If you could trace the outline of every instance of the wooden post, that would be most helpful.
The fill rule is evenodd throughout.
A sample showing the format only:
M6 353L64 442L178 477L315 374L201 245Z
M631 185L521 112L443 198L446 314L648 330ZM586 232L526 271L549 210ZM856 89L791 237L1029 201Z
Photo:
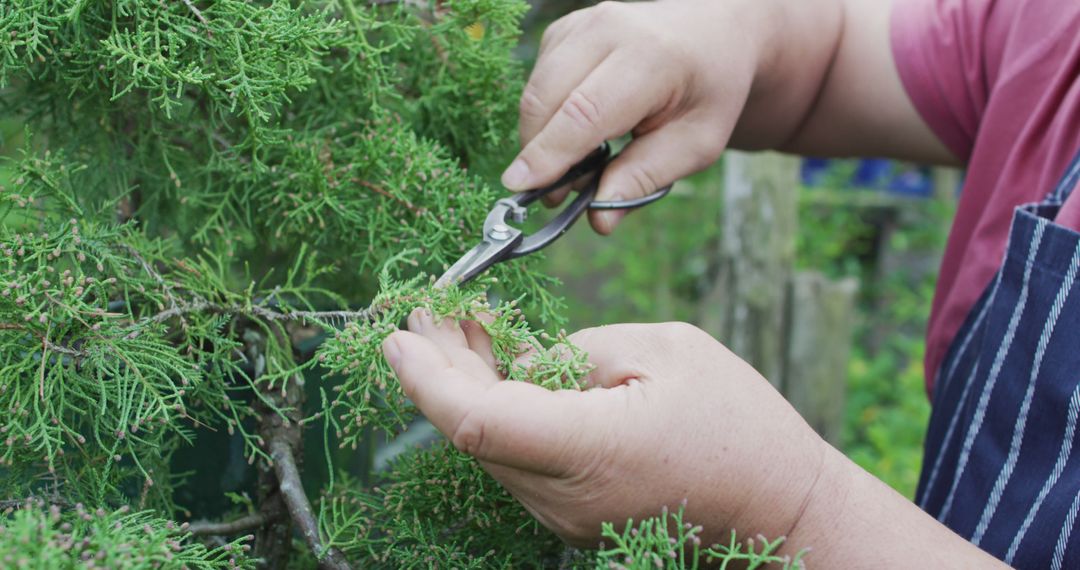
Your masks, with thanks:
M703 299L699 326L723 342L776 385L781 382L784 357L784 305L794 262L797 216L798 160L794 157L771 153L748 153L728 151L725 156L724 210L720 221L723 231L717 278Z
M844 416L847 369L855 323L858 282L855 278L847 278L837 281L830 280L820 273L807 271L795 274L789 289L786 348L782 392L789 401L824 439L837 446L841 444Z
M963 179L963 173L960 169L945 167L936 167L932 169L932 178L934 197L940 200L944 200L950 202L954 202L957 196L957 192Z

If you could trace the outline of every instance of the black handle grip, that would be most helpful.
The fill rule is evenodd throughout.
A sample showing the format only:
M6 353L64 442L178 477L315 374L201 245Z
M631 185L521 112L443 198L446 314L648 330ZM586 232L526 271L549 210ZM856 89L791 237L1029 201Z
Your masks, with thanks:
M521 206L526 206L538 200L544 196L563 188L589 174L602 171L610 157L610 145L605 142L582 160L569 169L566 173L555 182L547 186L529 191L514 194L509 199Z
M596 172L585 188L581 189L573 201L565 207L548 223L535 233L527 236L520 243L511 253L509 258L517 258L542 249L564 234L589 207L599 184L599 172Z
M590 203L588 209L593 210L611 210L634 209L650 204L666 196L671 190L673 185L667 185L646 196L634 199L613 201L594 201Z
M670 192L672 185L668 185L647 196L628 200L606 201L594 201L603 170L611 160L609 144L605 143L573 167L556 182L546 187L516 194L504 200L509 200L521 208L525 207L546 195L581 179L586 175L592 175L586 185L580 189L572 202L565 207L547 224L535 233L526 237L507 255L507 259L517 258L542 249L557 239L569 229L586 210L611 210L634 209L650 204L664 197ZM510 209L514 210L513 204L509 204Z

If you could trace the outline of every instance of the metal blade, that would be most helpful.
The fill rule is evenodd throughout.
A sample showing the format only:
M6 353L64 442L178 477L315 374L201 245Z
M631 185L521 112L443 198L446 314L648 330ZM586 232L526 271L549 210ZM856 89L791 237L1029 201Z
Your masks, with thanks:
M504 255L507 248L507 242L495 244L485 240L466 253L435 282L435 287L440 288L452 284L459 284L470 280L496 262Z

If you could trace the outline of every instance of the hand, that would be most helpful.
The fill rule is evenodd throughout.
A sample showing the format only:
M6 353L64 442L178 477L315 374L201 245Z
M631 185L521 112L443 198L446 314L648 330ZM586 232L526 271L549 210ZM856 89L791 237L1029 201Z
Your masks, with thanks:
M733 1L689 0L677 2L616 3L608 2L570 14L548 27L542 39L538 60L522 95L520 110L520 138L524 148L502 177L505 187L523 191L550 183L602 142L632 132L635 138L605 172L597 196L600 201L641 197L715 162L725 147L749 93L758 57L755 37L738 27L748 22L734 14ZM611 233L625 211L590 212L591 225L601 234Z
M503 175L502 183L511 190L525 190L551 183L603 141L631 133L634 139L605 172L596 198L603 200L638 198L713 163L727 146L746 149L778 149L820 156L874 155L895 157L927 163L953 164L957 161L920 118L899 80L889 41L890 0L673 0L656 2L607 2L569 14L548 27L543 37L537 62L524 90L520 107L520 138L523 149ZM615 211L590 211L590 221L598 233L609 234L626 213ZM565 194L545 200L556 204Z
M435 322L427 311L418 310L409 317L409 332L396 332L385 341L384 350L407 394L433 424L461 450L472 455L543 524L574 545L596 547L602 521L624 523L629 516L639 521L687 499L688 519L705 526L707 540L725 540L729 529L775 537L790 533L824 460L827 446L762 376L702 331L686 324L618 325L582 330L569 339L587 352L596 368L587 379L590 390L552 392L527 383L504 381L495 371L490 339L477 323Z

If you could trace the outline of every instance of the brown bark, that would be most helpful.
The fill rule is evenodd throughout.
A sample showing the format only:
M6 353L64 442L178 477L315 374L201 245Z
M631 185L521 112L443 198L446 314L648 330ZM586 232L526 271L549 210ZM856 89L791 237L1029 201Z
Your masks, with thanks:
M296 525L307 545L319 559L320 568L327 570L351 570L349 564L337 549L326 549L319 532L316 516L304 491L299 460L302 456L302 431L301 424L304 395L302 378L295 375L276 388L263 387L263 398L257 399L257 411L259 415L259 434L266 443L272 464L259 463L259 496L260 514L273 522L262 527L256 535L255 554L265 561L265 568L274 569L284 568L289 558L292 534L292 524ZM255 369L256 379L263 374L265 365L264 353L266 341L262 333L249 328L245 333L249 358Z

